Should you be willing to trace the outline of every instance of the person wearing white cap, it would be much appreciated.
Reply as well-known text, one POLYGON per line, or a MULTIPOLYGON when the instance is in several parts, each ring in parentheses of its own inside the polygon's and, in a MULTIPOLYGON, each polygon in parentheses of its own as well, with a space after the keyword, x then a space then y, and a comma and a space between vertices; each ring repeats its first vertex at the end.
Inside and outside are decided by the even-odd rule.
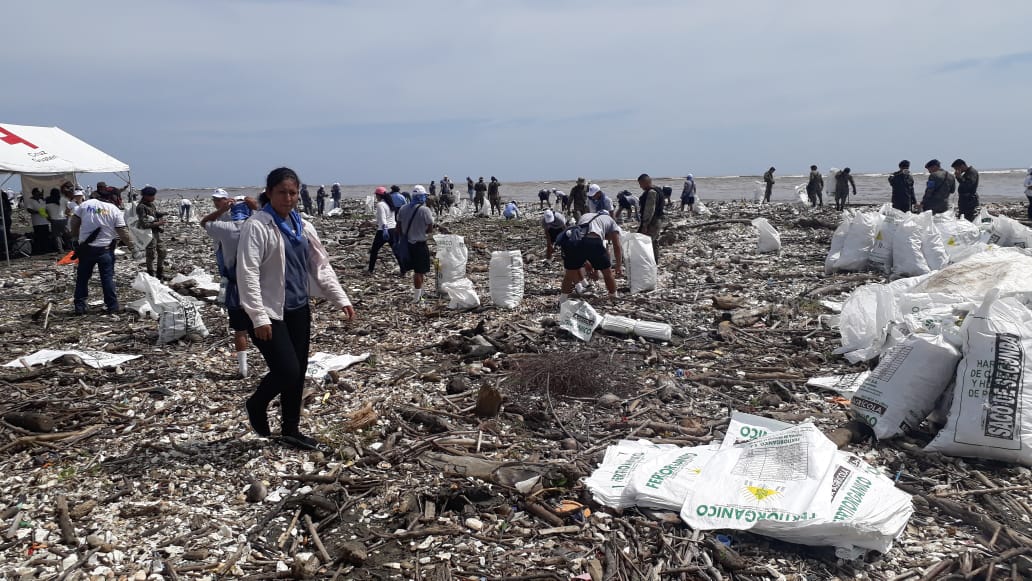
POLYGON ((588 199, 589 210, 594 213, 605 212, 611 215, 613 212, 613 202, 605 194, 597 184, 593 183, 589 185, 587 193, 588 199))
MULTIPOLYGON (((213 205, 216 211, 224 212, 233 205, 233 201, 226 190, 218 188, 213 191, 212 198, 213 205)), ((229 220, 228 214, 223 213, 221 219, 229 220)))
POLYGON ((546 246, 546 258, 550 259, 553 256, 555 241, 559 234, 561 234, 566 227, 566 219, 564 215, 556 210, 548 209, 543 212, 542 217, 542 223, 545 234, 546 246))

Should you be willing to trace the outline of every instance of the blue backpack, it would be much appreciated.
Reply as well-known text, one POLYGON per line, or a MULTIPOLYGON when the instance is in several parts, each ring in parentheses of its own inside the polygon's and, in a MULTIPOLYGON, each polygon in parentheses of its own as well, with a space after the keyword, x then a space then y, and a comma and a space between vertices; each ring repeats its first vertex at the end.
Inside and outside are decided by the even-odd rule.
POLYGON ((576 224, 568 227, 556 237, 555 244, 564 250, 569 250, 579 246, 588 233, 590 224, 602 214, 596 214, 592 219, 582 225, 576 224))

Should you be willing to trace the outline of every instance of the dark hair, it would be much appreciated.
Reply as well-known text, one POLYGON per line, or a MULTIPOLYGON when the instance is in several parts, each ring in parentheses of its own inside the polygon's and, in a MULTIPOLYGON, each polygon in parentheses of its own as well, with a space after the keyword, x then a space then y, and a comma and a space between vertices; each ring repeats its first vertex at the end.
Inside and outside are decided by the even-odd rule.
POLYGON ((957 158, 951 165, 952 168, 957 168, 961 166, 965 166, 967 165, 965 161, 961 158, 957 158))
POLYGON ((393 193, 400 193, 401 189, 398 185, 392 185, 390 188, 390 192, 393 193))
POLYGON ((259 194, 258 198, 258 202, 259 206, 264 206, 270 202, 270 201, 265 190, 259 194))
POLYGON ((910 166, 910 162, 911 161, 903 159, 905 160, 900 161, 898 165, 901 168, 909 168, 910 166))
POLYGON ((813 170, 817 170, 817 166, 815 165, 811 165, 810 168, 813 172, 813 170))
POLYGON ((57 203, 61 196, 60 189, 56 188, 52 188, 48 196, 46 201, 49 203, 57 203))
POLYGON ((842 171, 842 173, 847 174, 848 174, 852 171, 851 170, 849 167, 845 167, 842 171))
POLYGON ((643 173, 638 176, 637 181, 643 181, 641 180, 651 179, 649 175, 647 173, 643 173))
POLYGON ((938 159, 932 159, 925 164, 925 169, 929 169, 932 167, 941 167, 941 165, 938 159))
POLYGON ((292 169, 285 167, 281 167, 273 170, 268 174, 266 181, 266 192, 277 186, 284 181, 291 180, 300 185, 301 183, 297 173, 292 169))

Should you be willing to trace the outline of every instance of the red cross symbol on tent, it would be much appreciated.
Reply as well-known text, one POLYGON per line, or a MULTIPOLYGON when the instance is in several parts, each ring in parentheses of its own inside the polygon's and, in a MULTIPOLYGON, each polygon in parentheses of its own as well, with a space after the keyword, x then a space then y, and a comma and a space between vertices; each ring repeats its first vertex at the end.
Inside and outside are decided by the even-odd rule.
POLYGON ((0 141, 4 142, 11 145, 15 145, 20 143, 25 145, 32 149, 38 149, 38 147, 32 143, 24 139, 4 128, 0 126, 0 134, 4 137, 0 137, 0 141))

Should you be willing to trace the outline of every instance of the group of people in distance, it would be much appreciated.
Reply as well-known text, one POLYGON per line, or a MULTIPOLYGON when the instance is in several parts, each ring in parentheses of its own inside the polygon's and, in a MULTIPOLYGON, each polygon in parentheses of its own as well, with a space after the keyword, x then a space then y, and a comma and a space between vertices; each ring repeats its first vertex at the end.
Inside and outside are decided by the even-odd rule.
MULTIPOLYGON (((944 169, 938 159, 933 159, 924 164, 928 174, 923 197, 919 203, 916 197, 915 183, 910 171, 910 161, 904 160, 899 162, 897 171, 893 172, 888 178, 892 193, 891 200, 893 208, 905 212, 918 212, 929 210, 936 214, 949 211, 949 196, 957 192, 957 216, 974 222, 980 202, 978 196, 979 175, 977 170, 958 157, 951 165, 952 174, 944 169)), ((856 185, 849 167, 832 173, 835 183, 834 194, 836 210, 844 210, 850 191, 856 196, 856 185)), ((823 206, 824 180, 816 165, 811 165, 806 190, 811 206, 823 206)), ((776 168, 772 167, 763 175, 766 186, 765 201, 769 201, 770 192, 774 182, 773 175, 776 168)), ((1026 180, 1025 192, 1029 199, 1029 218, 1032 218, 1032 168, 1026 180)))
POLYGON ((328 195, 324 185, 320 185, 316 193, 315 200, 316 204, 313 213, 312 197, 308 190, 307 184, 301 184, 300 191, 300 199, 304 213, 311 216, 323 216, 326 211, 326 200, 328 196, 331 200, 332 206, 330 210, 337 209, 341 207, 342 192, 340 183, 333 183, 328 195))

